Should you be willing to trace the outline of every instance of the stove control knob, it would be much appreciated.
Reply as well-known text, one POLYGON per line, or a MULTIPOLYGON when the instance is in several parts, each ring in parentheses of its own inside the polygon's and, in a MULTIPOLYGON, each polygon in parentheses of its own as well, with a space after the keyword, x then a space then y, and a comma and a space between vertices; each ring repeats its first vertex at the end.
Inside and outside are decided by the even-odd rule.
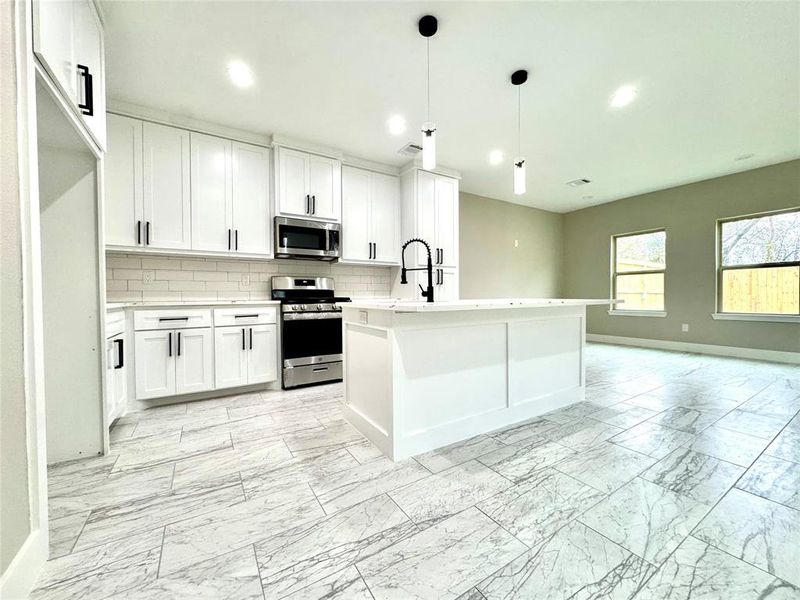
POLYGON ((324 307, 322 304, 318 304, 317 306, 317 310, 320 311, 321 311, 325 308, 324 307))

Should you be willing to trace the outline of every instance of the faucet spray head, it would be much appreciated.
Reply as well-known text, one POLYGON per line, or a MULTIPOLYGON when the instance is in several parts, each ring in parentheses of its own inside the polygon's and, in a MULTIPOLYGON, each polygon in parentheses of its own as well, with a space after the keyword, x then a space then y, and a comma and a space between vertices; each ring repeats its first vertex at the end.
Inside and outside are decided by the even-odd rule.
POLYGON ((404 266, 401 270, 401 276, 400 283, 403 284, 407 284, 407 271, 405 267, 404 266))

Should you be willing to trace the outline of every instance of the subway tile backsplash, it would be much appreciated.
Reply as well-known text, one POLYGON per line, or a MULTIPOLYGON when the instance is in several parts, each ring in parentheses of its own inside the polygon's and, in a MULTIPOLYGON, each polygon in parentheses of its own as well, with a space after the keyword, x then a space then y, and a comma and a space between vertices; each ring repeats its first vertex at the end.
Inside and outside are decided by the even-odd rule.
POLYGON ((309 275, 334 277, 336 294, 354 297, 389 297, 391 285, 391 269, 386 267, 334 264, 322 262, 286 260, 260 261, 143 256, 136 254, 107 253, 106 258, 107 302, 136 302, 244 300, 262 300, 270 298, 270 283, 272 275, 309 275))

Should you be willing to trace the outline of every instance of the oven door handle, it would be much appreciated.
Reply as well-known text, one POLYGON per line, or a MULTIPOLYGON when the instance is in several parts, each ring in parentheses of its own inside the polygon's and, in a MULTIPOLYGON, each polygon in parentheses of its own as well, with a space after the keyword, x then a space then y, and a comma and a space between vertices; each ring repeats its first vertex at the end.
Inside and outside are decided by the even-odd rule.
POLYGON ((332 320, 334 319, 341 320, 342 316, 341 312, 309 312, 305 313, 283 313, 283 321, 304 320, 332 320))

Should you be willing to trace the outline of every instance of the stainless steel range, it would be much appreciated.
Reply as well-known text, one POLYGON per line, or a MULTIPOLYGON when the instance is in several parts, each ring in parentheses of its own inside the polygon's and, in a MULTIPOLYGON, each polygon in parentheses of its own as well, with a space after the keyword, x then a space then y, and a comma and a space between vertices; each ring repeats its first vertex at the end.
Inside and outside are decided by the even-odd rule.
POLYGON ((342 376, 342 324, 340 302, 350 302, 349 298, 335 296, 333 277, 275 276, 272 280, 272 299, 281 301, 281 316, 282 332, 281 345, 284 389, 341 380, 342 376))

